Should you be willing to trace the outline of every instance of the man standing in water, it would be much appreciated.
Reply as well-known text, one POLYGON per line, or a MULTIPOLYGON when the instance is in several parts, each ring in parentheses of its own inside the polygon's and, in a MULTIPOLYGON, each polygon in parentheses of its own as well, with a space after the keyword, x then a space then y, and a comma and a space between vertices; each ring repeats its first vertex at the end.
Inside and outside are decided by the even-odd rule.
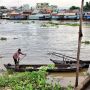
POLYGON ((21 51, 21 49, 18 49, 16 53, 14 53, 13 57, 15 65, 15 67, 16 69, 19 65, 20 55, 25 55, 26 57, 26 54, 23 54, 21 51))

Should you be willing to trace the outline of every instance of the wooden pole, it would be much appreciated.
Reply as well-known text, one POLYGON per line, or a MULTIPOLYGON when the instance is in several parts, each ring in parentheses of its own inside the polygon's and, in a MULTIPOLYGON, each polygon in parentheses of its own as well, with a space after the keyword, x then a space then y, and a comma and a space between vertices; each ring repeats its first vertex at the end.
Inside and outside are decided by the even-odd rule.
POLYGON ((78 40, 78 44, 77 57, 77 63, 76 67, 77 65, 76 75, 75 88, 78 86, 78 82, 79 74, 79 66, 80 54, 80 50, 82 37, 83 36, 82 31, 82 24, 83 12, 83 8, 84 0, 82 0, 81 3, 80 16, 80 22, 79 31, 78 40))

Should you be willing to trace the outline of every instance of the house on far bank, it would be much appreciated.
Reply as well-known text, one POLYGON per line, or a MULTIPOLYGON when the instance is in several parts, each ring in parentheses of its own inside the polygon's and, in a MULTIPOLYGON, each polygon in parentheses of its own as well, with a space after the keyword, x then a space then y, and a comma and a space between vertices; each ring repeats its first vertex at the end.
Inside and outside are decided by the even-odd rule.
POLYGON ((84 17, 83 15, 84 20, 90 20, 90 11, 86 12, 84 12, 84 17))
POLYGON ((21 13, 16 11, 13 11, 8 14, 10 18, 8 19, 13 20, 22 20, 27 18, 21 13))
POLYGON ((27 20, 29 15, 25 12, 23 13, 24 12, 13 11, 8 14, 10 18, 8 19, 11 20, 27 20))
POLYGON ((3 13, 2 15, 2 19, 9 19, 10 18, 8 14, 9 13, 3 13))
POLYGON ((2 12, 0 12, 0 20, 2 17, 2 12))
POLYGON ((58 16, 59 15, 61 20, 79 20, 80 16, 80 14, 79 10, 68 10, 64 9, 66 10, 62 10, 58 12, 58 16))
POLYGON ((50 15, 51 11, 45 9, 43 10, 34 9, 31 15, 29 15, 29 20, 50 20, 51 18, 51 13, 50 15))
POLYGON ((51 17, 52 15, 52 20, 60 20, 60 16, 59 13, 55 12, 52 12, 51 17))

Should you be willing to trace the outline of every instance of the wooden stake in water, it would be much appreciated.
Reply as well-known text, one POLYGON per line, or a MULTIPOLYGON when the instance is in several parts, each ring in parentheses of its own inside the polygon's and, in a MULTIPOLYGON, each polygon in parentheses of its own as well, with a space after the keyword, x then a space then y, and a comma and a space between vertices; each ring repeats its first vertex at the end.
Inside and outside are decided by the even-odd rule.
POLYGON ((82 37, 83 36, 82 31, 82 24, 83 12, 83 8, 84 0, 82 0, 81 3, 80 16, 80 22, 79 31, 78 40, 78 44, 77 57, 77 65, 76 76, 75 87, 79 86, 78 85, 79 72, 79 66, 80 54, 80 50, 82 37))

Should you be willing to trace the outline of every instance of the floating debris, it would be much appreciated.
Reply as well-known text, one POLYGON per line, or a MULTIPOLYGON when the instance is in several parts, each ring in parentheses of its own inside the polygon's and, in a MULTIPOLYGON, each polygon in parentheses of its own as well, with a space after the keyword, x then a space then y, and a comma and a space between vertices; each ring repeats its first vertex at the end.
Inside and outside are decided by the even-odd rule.
POLYGON ((20 22, 23 24, 31 24, 28 22, 20 22))
POLYGON ((82 43, 86 44, 90 44, 90 41, 83 41, 82 43))
POLYGON ((35 21, 32 21, 32 23, 35 23, 35 21))
POLYGON ((15 39, 19 39, 17 38, 12 38, 15 39))
POLYGON ((7 40, 7 38, 5 37, 1 37, 0 40, 7 40))

